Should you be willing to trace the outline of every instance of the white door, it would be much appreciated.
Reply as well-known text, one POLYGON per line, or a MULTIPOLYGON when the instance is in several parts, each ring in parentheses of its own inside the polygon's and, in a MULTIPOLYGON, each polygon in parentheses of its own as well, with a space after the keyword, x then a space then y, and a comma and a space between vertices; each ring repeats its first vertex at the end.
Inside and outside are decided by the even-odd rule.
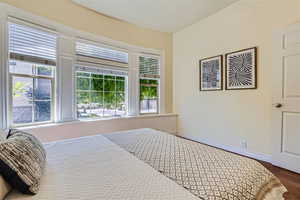
POLYGON ((273 82, 273 110, 272 135, 274 143, 273 156, 272 158, 273 164, 296 172, 300 173, 300 23, 289 27, 277 34, 274 39, 274 45, 273 82))

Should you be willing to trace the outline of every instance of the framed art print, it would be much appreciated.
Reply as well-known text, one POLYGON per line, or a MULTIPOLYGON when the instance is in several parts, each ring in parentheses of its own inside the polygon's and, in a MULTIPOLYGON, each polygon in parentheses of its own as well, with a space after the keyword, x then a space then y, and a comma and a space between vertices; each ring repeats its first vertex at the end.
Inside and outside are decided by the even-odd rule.
POLYGON ((245 89, 256 89, 257 87, 257 49, 258 48, 254 47, 252 48, 246 49, 226 54, 225 58, 226 62, 226 90, 245 89))
POLYGON ((200 91, 212 91, 221 90, 223 89, 222 84, 222 80, 223 56, 221 55, 217 56, 200 60, 199 66, 200 68, 200 91))

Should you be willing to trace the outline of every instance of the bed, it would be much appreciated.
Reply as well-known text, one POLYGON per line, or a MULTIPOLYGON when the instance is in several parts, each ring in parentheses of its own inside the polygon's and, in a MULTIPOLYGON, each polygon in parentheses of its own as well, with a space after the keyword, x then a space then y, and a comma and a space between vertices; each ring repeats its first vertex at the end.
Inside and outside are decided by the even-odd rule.
POLYGON ((46 171, 42 181, 39 193, 34 196, 27 196, 14 191, 9 194, 6 200, 92 200, 100 199, 125 200, 139 200, 143 199, 152 200, 172 200, 227 199, 247 200, 245 199, 270 200, 283 199, 282 194, 287 191, 277 178, 259 163, 253 160, 218 149, 174 136, 166 133, 151 129, 139 129, 67 140, 44 144, 47 154, 47 162, 46 171))

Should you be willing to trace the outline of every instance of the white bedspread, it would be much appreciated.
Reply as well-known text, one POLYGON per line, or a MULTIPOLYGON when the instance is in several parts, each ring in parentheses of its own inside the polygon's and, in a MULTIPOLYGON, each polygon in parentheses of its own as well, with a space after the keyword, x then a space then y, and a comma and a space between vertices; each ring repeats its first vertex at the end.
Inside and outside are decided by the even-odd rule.
POLYGON ((34 196, 25 196, 16 192, 12 192, 7 198, 7 200, 110 200, 141 200, 145 199, 150 200, 200 200, 183 188, 153 169, 153 168, 139 160, 135 157, 101 135, 96 136, 87 137, 46 144, 47 156, 47 164, 45 176, 43 177, 40 192, 34 196))

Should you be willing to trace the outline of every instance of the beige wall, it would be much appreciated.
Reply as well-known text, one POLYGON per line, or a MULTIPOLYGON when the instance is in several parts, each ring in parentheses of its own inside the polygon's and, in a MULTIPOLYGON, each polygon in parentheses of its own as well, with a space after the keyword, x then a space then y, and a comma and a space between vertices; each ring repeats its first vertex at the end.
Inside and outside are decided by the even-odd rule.
POLYGON ((32 128, 29 127, 21 129, 36 136, 43 142, 48 142, 61 140, 80 137, 93 135, 113 132, 143 128, 151 128, 163 131, 170 133, 175 134, 177 130, 176 127, 177 115, 173 114, 167 114, 163 115, 155 115, 151 116, 147 115, 138 117, 118 118, 114 119, 102 120, 83 122, 79 121, 60 124, 48 125, 41 126, 32 128))
POLYGON ((272 40, 273 32, 296 22, 300 20, 300 0, 242 0, 207 18, 178 32, 173 35, 173 60, 174 111, 179 114, 178 127, 180 134, 192 138, 210 143, 223 145, 233 148, 241 148, 241 140, 246 140, 248 144, 248 152, 270 155, 272 152, 272 146, 271 142, 272 134, 271 130, 272 78, 272 40), (258 90, 252 90, 224 91, 216 92, 199 92, 199 72, 198 65, 199 59, 213 56, 254 46, 258 46, 258 90))
POLYGON ((172 112, 172 34, 155 31, 138 27, 134 25, 108 17, 99 14, 93 11, 80 6, 74 3, 70 0, 0 0, 0 2, 3 2, 32 13, 71 27, 80 30, 96 34, 120 41, 125 42, 129 44, 141 46, 147 48, 151 48, 165 50, 166 78, 166 112, 172 112))

